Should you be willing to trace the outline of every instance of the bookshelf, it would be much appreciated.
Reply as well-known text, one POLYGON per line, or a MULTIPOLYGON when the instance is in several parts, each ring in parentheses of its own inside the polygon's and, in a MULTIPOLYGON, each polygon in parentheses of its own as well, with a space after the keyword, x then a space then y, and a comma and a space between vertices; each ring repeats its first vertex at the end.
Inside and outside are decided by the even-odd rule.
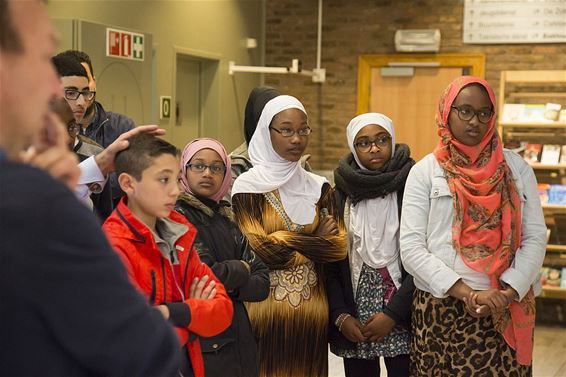
POLYGON ((557 287, 546 286, 542 286, 542 291, 539 297, 544 298, 548 298, 566 300, 566 289, 557 287))
POLYGON ((534 163, 530 163, 531 167, 536 170, 559 170, 566 169, 566 164, 562 163, 563 164, 550 164, 534 163))
POLYGON ((499 123, 499 127, 510 128, 530 128, 541 129, 554 128, 561 129, 566 128, 566 122, 555 122, 503 122, 499 123))
MULTIPOLYGON (((520 145, 528 153, 533 151, 529 146, 539 144, 539 148, 545 144, 560 145, 566 145, 566 121, 562 118, 558 121, 548 120, 540 117, 541 107, 551 106, 546 103, 560 104, 562 109, 566 109, 566 70, 549 70, 547 71, 502 71, 499 92, 499 116, 498 129, 504 144, 509 147, 516 147, 520 145), (526 108, 539 110, 539 117, 529 117, 526 108)), ((550 230, 550 237, 544 262, 544 266, 560 270, 566 266, 566 240, 564 228, 566 224, 566 205, 554 204, 543 204, 543 209, 547 226, 550 230)), ((566 185, 566 162, 558 160, 554 163, 543 163, 537 156, 538 162, 529 162, 535 173, 539 184, 566 185)), ((552 305, 558 302, 566 306, 566 288, 546 285, 542 289, 540 297, 542 301, 537 300, 537 307, 547 308, 549 312, 553 311, 552 305)))
POLYGON ((566 205, 552 204, 543 204, 542 206, 543 210, 550 212, 566 212, 566 205))

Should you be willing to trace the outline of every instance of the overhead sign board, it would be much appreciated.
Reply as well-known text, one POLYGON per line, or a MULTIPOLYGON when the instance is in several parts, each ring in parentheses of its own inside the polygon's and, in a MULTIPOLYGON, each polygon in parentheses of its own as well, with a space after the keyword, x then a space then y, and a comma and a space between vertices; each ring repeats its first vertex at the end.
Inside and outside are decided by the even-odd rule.
POLYGON ((143 61, 144 59, 144 36, 143 34, 122 30, 107 28, 106 35, 106 55, 112 57, 134 60, 143 61))
POLYGON ((566 42, 566 0, 464 0, 463 42, 471 44, 503 44, 526 43, 557 43, 566 42))

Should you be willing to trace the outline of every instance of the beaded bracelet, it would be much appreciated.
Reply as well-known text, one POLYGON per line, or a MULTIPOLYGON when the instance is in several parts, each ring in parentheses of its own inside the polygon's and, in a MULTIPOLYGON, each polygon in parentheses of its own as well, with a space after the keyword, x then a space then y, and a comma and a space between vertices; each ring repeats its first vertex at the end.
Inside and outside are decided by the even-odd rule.
POLYGON ((341 313, 337 318, 334 323, 336 327, 338 327, 342 320, 345 315, 349 313, 341 313))
POLYGON ((339 317, 338 319, 337 322, 340 321, 338 325, 338 329, 340 333, 343 324, 348 317, 351 317, 351 315, 347 313, 342 313, 339 317))

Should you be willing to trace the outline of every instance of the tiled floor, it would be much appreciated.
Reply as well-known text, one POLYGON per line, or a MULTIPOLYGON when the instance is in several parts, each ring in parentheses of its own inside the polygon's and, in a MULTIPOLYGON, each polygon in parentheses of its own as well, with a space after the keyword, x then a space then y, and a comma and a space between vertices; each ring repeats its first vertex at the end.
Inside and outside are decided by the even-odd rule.
MULTIPOLYGON (((533 358, 534 363, 533 377, 566 377, 566 328, 562 327, 550 327, 537 325, 535 332, 535 346, 533 358)), ((342 359, 329 352, 329 377, 344 377, 342 359)), ((382 361, 382 371, 381 376, 385 377, 387 375, 382 361)))

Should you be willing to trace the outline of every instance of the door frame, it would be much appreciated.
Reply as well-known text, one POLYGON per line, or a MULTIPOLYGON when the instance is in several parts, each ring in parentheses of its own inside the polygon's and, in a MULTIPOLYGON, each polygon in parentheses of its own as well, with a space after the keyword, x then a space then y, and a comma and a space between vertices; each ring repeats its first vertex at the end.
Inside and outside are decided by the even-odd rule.
MULTIPOLYGON (((215 72, 207 73, 207 79, 210 85, 203 85, 203 67, 201 64, 201 76, 199 84, 201 89, 200 98, 199 126, 198 133, 199 137, 206 136, 217 137, 219 130, 220 119, 218 115, 220 106, 220 86, 217 68, 215 72), (208 97, 203 98, 202 88, 206 86, 209 87, 208 97), (205 122, 208 130, 210 132, 205 132, 205 122)), ((198 61, 205 64, 219 66, 222 56, 221 54, 200 50, 194 49, 173 45, 172 68, 172 104, 175 104, 177 100, 176 96, 177 82, 177 58, 180 56, 198 61)), ((175 127, 176 118, 170 126, 175 127)))
POLYGON ((381 54, 378 55, 360 55, 358 59, 357 113, 361 114, 369 111, 370 90, 371 82, 371 70, 375 68, 389 67, 391 63, 416 63, 415 67, 426 67, 428 63, 435 68, 452 67, 470 68, 470 74, 484 79, 485 71, 485 54, 381 54))

